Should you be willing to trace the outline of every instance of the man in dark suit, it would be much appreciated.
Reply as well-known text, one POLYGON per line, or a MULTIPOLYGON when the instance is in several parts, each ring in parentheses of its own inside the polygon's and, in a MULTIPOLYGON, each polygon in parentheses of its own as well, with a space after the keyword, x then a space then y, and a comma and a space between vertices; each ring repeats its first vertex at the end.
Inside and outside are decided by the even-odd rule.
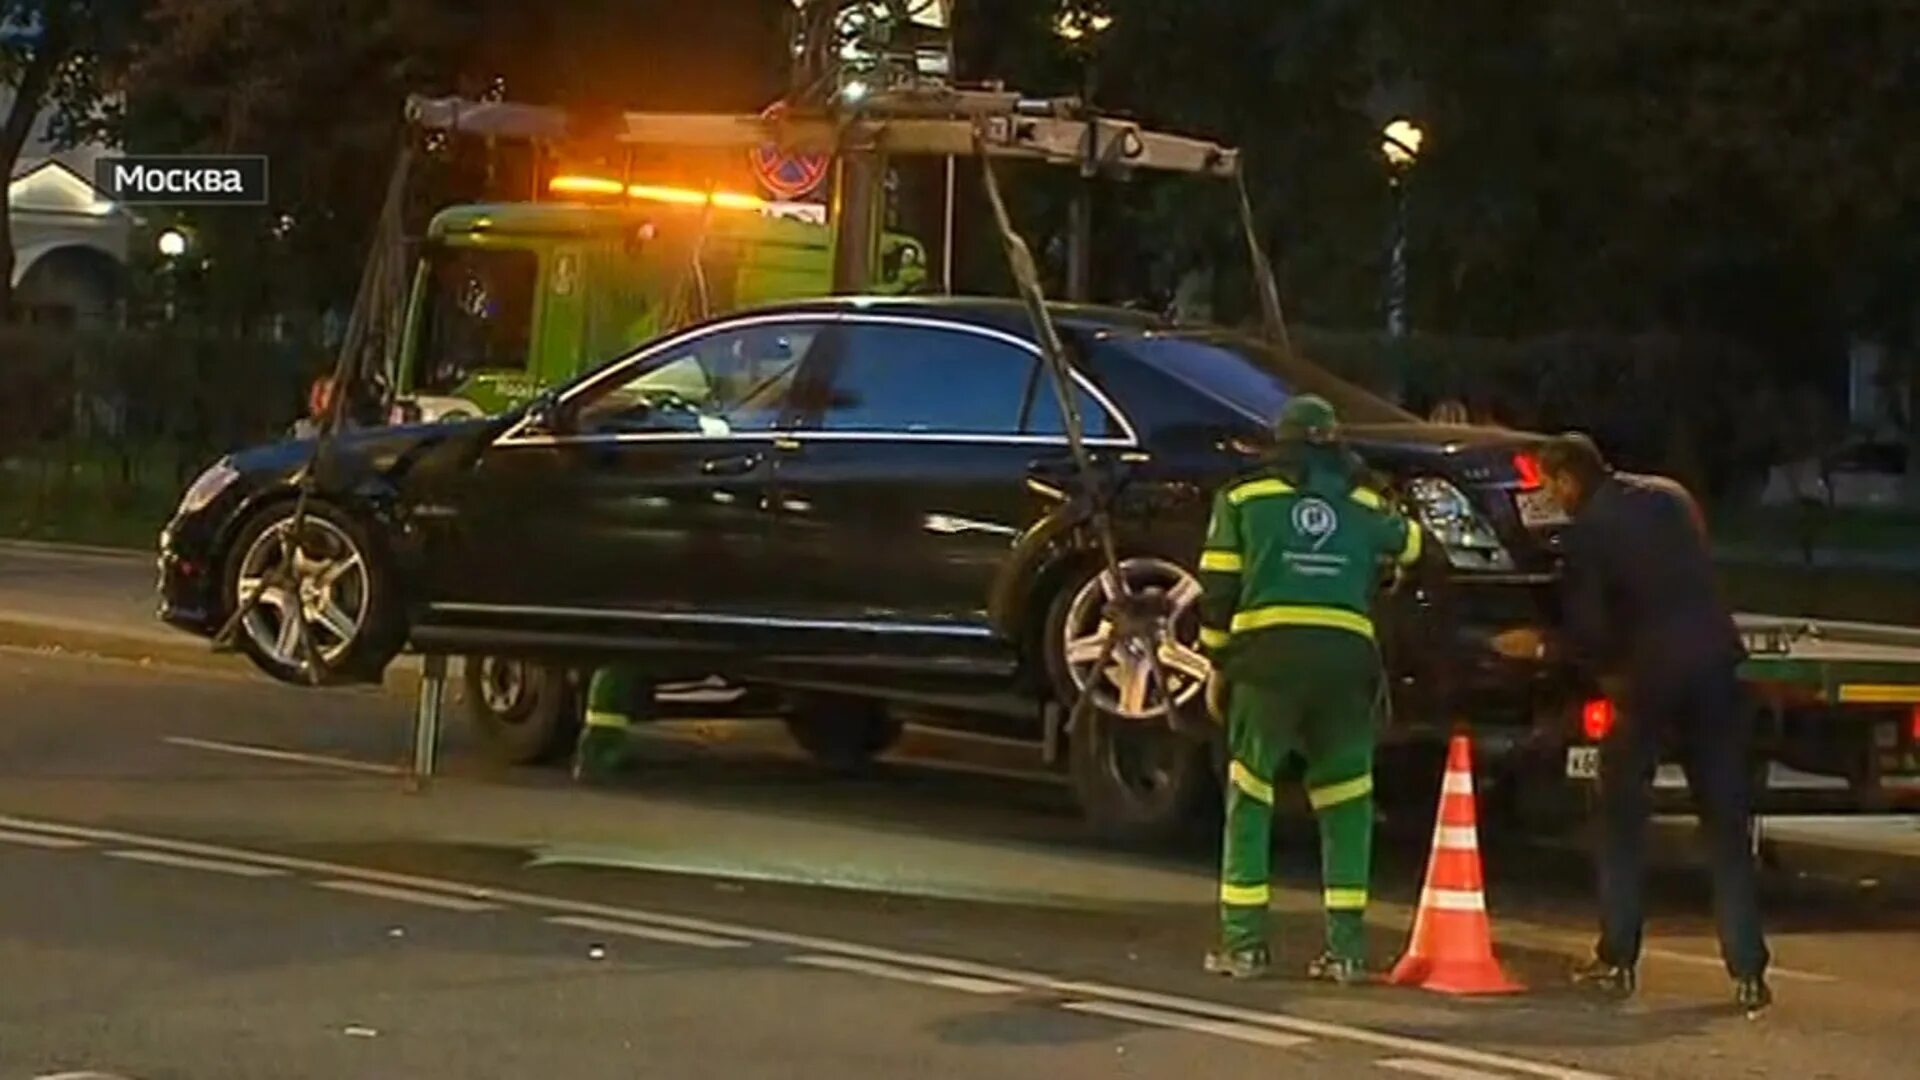
POLYGON ((1555 634, 1520 628, 1498 636, 1494 647, 1508 656, 1569 663, 1598 683, 1617 707, 1619 719, 1600 750, 1600 796, 1604 832, 1598 859, 1602 930, 1593 960, 1575 971, 1575 982, 1621 997, 1633 993, 1642 939, 1646 825, 1651 812, 1651 783, 1664 743, 1676 746, 1708 841, 1721 948, 1738 1004, 1752 1015, 1772 1002, 1764 972, 1770 959, 1761 928, 1750 840, 1752 716, 1736 673, 1745 649, 1717 587, 1702 511, 1682 486, 1668 478, 1614 473, 1592 441, 1579 434, 1556 439, 1540 455, 1547 490, 1573 518, 1564 535, 1563 624, 1555 634))

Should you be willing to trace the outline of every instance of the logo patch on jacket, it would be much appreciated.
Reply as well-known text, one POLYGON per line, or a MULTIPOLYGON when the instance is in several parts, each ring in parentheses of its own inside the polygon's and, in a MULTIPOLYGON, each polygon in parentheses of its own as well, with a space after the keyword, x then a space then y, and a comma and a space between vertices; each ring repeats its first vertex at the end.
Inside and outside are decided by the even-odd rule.
POLYGON ((1292 522, 1295 530, 1311 541, 1314 551, 1321 549, 1337 530, 1339 522, 1337 513, 1330 504, 1320 498, 1311 497, 1300 500, 1292 510, 1292 522))

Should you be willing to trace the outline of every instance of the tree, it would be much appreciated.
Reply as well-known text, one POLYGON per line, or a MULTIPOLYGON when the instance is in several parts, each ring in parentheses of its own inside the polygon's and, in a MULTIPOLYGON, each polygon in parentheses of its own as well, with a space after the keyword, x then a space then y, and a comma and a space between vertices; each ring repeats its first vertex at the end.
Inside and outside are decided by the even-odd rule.
POLYGON ((124 33, 136 5, 135 0, 0 0, 0 83, 13 92, 11 100, 0 120, 0 322, 9 321, 12 311, 12 281, 15 262, 8 187, 35 122, 43 112, 52 109, 52 137, 72 141, 94 130, 108 108, 102 76, 111 55, 125 40, 124 33))
MULTIPOLYGON (((151 11, 124 75, 129 99, 122 138, 140 151, 261 153, 270 157, 272 207, 201 212, 195 221, 214 264, 207 271, 208 302, 224 324, 243 326, 266 313, 317 313, 350 302, 383 189, 401 138, 402 107, 408 93, 478 97, 497 92, 520 101, 578 107, 601 105, 656 109, 758 109, 784 86, 779 35, 785 0, 719 0, 695 5, 667 0, 583 0, 543 5, 511 0, 151 0, 151 11)), ((443 199, 470 195, 454 184, 438 194, 443 199)))

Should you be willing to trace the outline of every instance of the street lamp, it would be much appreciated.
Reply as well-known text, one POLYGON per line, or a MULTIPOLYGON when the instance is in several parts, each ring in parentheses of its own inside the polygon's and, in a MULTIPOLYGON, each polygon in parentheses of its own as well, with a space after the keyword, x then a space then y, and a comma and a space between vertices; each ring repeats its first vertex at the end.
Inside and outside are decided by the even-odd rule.
POLYGON ((169 227, 158 234, 155 241, 157 250, 164 260, 161 269, 164 292, 164 311, 166 323, 171 326, 176 322, 178 303, 178 278, 181 260, 191 248, 190 236, 178 227, 169 227))
POLYGON ((1070 43, 1077 43, 1089 38, 1096 38, 1110 28, 1113 22, 1113 17, 1101 11, 1089 10, 1076 5, 1069 5, 1060 10, 1054 22, 1054 31, 1059 38, 1070 43))
POLYGON ((1407 220, 1404 178, 1417 163, 1425 137, 1424 131, 1410 119, 1400 117, 1387 122, 1381 133, 1381 150, 1388 167, 1390 185, 1394 200, 1394 209, 1386 302, 1387 333, 1393 338, 1404 338, 1408 331, 1407 304, 1407 220))
POLYGON ((1093 108, 1096 80, 1095 56, 1098 41, 1113 25, 1113 17, 1098 6, 1081 0, 1069 0, 1058 9, 1053 26, 1055 34, 1080 60, 1082 67, 1081 103, 1087 117, 1087 128, 1080 183, 1075 189, 1069 208, 1068 267, 1067 295, 1070 300, 1083 302, 1091 299, 1092 183, 1097 172, 1098 124, 1093 108))

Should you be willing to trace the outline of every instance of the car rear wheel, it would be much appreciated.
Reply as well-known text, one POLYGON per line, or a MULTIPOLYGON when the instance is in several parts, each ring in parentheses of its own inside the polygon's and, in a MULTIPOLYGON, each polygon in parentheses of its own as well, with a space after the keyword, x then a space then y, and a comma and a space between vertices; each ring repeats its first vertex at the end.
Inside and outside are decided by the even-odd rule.
POLYGON ((797 744, 817 761, 838 773, 857 773, 869 767, 874 759, 895 745, 904 727, 882 703, 835 696, 809 696, 793 702, 784 721, 797 744))
POLYGON ((301 685, 377 681, 403 642, 404 629, 390 574, 382 554, 363 525, 339 507, 316 499, 307 505, 298 536, 293 536, 295 505, 291 501, 274 504, 256 514, 242 530, 227 561, 224 587, 225 611, 245 609, 235 641, 256 666, 278 680, 301 685))
POLYGON ((1092 829, 1106 841, 1132 845, 1159 845, 1188 834, 1210 803, 1217 803, 1219 790, 1209 743, 1175 729, 1205 729, 1205 685, 1210 666, 1198 650, 1200 583, 1176 563, 1154 557, 1124 558, 1119 566, 1132 592, 1151 605, 1161 628, 1157 653, 1163 686, 1144 657, 1126 648, 1107 648, 1113 628, 1106 601, 1117 589, 1093 567, 1073 576, 1052 602, 1044 636, 1047 668, 1058 700, 1070 713, 1083 694, 1091 694, 1093 706, 1079 729, 1068 733, 1068 768, 1077 799, 1092 829))
POLYGON ((486 755, 499 763, 509 765, 537 765, 562 761, 572 752, 582 724, 575 681, 568 668, 497 657, 472 656, 465 658, 463 676, 467 712, 486 755))

